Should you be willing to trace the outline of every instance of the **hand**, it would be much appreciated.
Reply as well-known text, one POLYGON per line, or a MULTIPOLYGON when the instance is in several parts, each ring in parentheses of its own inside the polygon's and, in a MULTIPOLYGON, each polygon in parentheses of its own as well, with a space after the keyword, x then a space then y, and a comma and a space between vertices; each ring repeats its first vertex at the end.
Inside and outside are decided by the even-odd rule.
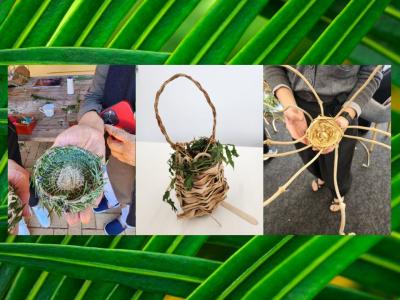
MULTIPOLYGON (((344 130, 349 126, 349 121, 345 118, 341 116, 340 116, 335 119, 335 120, 338 125, 344 130)), ((326 149, 321 153, 324 154, 328 154, 334 151, 335 147, 330 147, 326 149)))
MULTIPOLYGON (((293 139, 297 140, 298 139, 304 136, 308 127, 307 124, 304 114, 301 110, 297 109, 294 107, 290 107, 284 112, 284 116, 286 127, 288 130, 293 139)), ((304 137, 304 139, 300 141, 304 144, 307 144, 307 141, 304 137)))
MULTIPOLYGON (((74 145, 85 149, 103 158, 105 162, 105 151, 104 128, 104 123, 96 112, 91 111, 85 114, 81 119, 78 124, 69 128, 58 135, 52 147, 59 146, 63 146, 74 145)), ((93 208, 89 207, 83 211, 74 214, 68 213, 64 213, 66 221, 70 225, 74 225, 80 222, 84 224, 89 223, 93 208)), ((102 198, 102 193, 97 200, 93 202, 94 207, 98 205, 102 198)))
POLYGON ((349 121, 345 118, 341 116, 340 116, 335 119, 335 120, 338 125, 343 129, 345 130, 349 125, 349 121))
POLYGON ((122 162, 130 165, 135 167, 136 163, 135 157, 136 155, 135 135, 129 133, 122 129, 109 125, 105 125, 105 128, 109 135, 107 139, 107 143, 110 149, 113 156, 122 162))
MULTIPOLYGON (((8 181, 9 185, 13 187, 17 195, 20 199, 22 203, 20 203, 24 206, 23 213, 23 217, 30 217, 29 202, 30 193, 29 188, 30 183, 29 178, 29 172, 22 167, 13 160, 9 159, 8 162, 8 181)), ((17 234, 18 230, 17 226, 13 229, 17 234)))
POLYGON ((67 129, 57 136, 53 145, 53 147, 58 146, 63 146, 74 145, 85 149, 101 157, 105 158, 105 151, 104 128, 104 123, 97 113, 92 111, 85 114, 81 119, 78 124, 71 127, 67 129))

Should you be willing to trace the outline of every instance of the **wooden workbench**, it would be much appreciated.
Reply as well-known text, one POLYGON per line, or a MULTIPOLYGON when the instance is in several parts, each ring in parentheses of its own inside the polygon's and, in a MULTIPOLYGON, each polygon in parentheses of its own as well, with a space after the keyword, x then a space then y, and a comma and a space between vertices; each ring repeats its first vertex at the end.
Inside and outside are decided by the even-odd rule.
MULTIPOLYGON (((37 123, 31 135, 19 135, 19 141, 26 141, 53 142, 60 133, 69 127, 69 121, 70 117, 67 118, 67 112, 62 109, 70 105, 76 105, 79 110, 79 105, 91 84, 93 76, 74 76, 74 95, 67 95, 67 84, 66 82, 67 76, 54 76, 50 77, 40 77, 41 78, 62 78, 61 86, 57 87, 33 87, 33 85, 39 77, 31 77, 26 85, 18 87, 10 87, 8 90, 8 108, 9 114, 21 114, 32 115, 36 118, 37 123), (47 103, 55 103, 55 113, 53 117, 48 118, 38 109, 47 103), (31 98, 33 94, 56 99, 55 101, 38 99, 31 98)), ((76 112, 72 112, 72 119, 76 119, 76 112)))

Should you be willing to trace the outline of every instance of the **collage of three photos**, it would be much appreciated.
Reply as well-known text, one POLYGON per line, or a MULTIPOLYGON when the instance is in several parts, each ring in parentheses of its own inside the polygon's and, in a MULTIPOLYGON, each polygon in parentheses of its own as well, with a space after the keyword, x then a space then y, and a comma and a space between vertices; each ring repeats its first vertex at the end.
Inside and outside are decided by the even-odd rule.
POLYGON ((9 234, 21 235, 239 235, 390 234, 391 212, 390 200, 391 156, 390 146, 391 118, 391 65, 293 65, 239 66, 83 65, 16 65, 8 67, 8 179, 9 183, 8 216, 9 234))

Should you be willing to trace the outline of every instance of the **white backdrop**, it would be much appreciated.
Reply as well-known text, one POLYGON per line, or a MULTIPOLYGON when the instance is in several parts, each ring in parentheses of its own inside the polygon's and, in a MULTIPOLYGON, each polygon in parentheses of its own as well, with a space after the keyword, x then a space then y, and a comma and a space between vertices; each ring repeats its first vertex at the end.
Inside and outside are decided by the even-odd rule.
MULTIPOLYGON (((136 211, 137 221, 136 234, 262 234, 263 226, 263 149, 262 145, 263 135, 263 74, 261 66, 139 66, 137 76, 136 118, 137 122, 136 165, 136 194, 137 198, 136 211), (211 217, 205 217, 188 220, 177 220, 176 215, 167 204, 162 201, 162 197, 170 181, 167 161, 173 151, 166 142, 157 125, 154 110, 154 97, 162 83, 176 73, 186 73, 198 81, 209 94, 217 112, 217 139, 223 143, 236 144, 239 155, 235 160, 235 168, 225 167, 225 175, 230 187, 226 201, 254 217, 259 223, 253 226, 220 206, 214 211, 213 216, 223 225, 219 227, 211 217)), ((167 131, 174 142, 185 142, 201 136, 210 136, 212 126, 212 113, 203 95, 192 82, 184 78, 178 78, 166 87, 160 99, 159 110, 167 131)), ((177 199, 173 194, 173 199, 178 207, 177 199)))
MULTIPOLYGON (((164 81, 176 73, 186 73, 201 83, 210 96, 216 108, 217 114, 217 139, 224 143, 230 143, 240 146, 260 147, 262 143, 263 109, 262 66, 139 66, 137 76, 137 95, 136 99, 137 141, 166 142, 159 129, 155 118, 154 107, 154 100, 156 92, 164 81)), ((192 82, 184 78, 178 78, 166 87, 160 99, 159 110, 164 124, 172 140, 182 142, 191 140, 196 137, 211 135, 212 117, 211 111, 203 95, 192 82)))

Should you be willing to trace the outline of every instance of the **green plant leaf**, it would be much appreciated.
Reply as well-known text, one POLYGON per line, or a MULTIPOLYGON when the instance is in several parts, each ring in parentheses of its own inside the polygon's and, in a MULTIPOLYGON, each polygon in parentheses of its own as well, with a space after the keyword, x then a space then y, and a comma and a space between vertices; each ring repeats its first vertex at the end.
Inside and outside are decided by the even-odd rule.
MULTIPOLYGON (((7 292, 7 299, 25 299, 28 294, 30 289, 33 285, 36 280, 40 276, 42 272, 25 267, 20 267, 13 265, 10 266, 15 270, 13 274, 9 273, 11 277, 7 278, 2 277, 5 281, 9 280, 9 288, 7 292), (21 285, 27 287, 26 289, 20 289, 21 285)), ((22 242, 23 243, 27 241, 27 239, 35 243, 51 243, 56 244, 60 243, 64 241, 64 243, 70 239, 65 237, 65 239, 61 236, 47 236, 35 237, 21 238, 19 235, 14 241, 18 243, 22 242)))
POLYGON ((75 246, 27 244, 4 244, 0 245, 0 261, 37 268, 50 272, 55 272, 79 278, 95 280, 106 280, 148 291, 162 292, 178 296, 185 296, 216 268, 220 264, 212 261, 191 257, 143 252, 145 251, 110 250, 98 248, 83 248, 75 246))
POLYGON ((67 0, 65 1, 50 1, 50 2, 44 11, 38 12, 35 13, 36 19, 32 18, 29 23, 25 25, 24 31, 13 44, 13 48, 26 47, 32 47, 45 46, 57 28, 59 24, 65 15, 72 4, 73 0, 67 0))
POLYGON ((175 32, 192 11, 193 11, 200 1, 201 0, 189 0, 185 1, 176 1, 172 2, 170 7, 162 14, 159 15, 158 18, 152 20, 152 21, 146 29, 136 41, 132 44, 132 49, 137 49, 154 51, 158 51, 167 41, 175 32))
POLYGON ((317 62, 321 64, 341 63, 348 56, 350 52, 359 42, 377 20, 390 0, 384 0, 380 1, 374 0, 352 0, 346 7, 333 21, 302 58, 298 64, 309 64, 317 62), (345 31, 343 32, 344 27, 345 31))
MULTIPOLYGON (((132 294, 133 289, 126 287, 121 286, 111 282, 86 280, 75 285, 78 290, 75 296, 74 294, 76 300, 81 299, 97 299, 103 296, 107 298, 106 296, 114 292, 117 288, 119 289, 130 290, 132 294)), ((134 238, 125 236, 125 237, 119 236, 114 238, 113 242, 108 245, 107 249, 123 249, 138 250, 142 248, 148 242, 149 238, 143 236, 134 238)), ((59 294, 64 295, 68 290, 68 286, 65 286, 61 291, 60 289, 59 294)))
POLYGON ((329 285, 320 292, 314 299, 319 300, 335 300, 339 299, 354 300, 381 300, 385 299, 383 298, 350 288, 346 288, 333 285, 329 285))
POLYGON ((206 15, 198 24, 182 41, 171 55, 167 62, 168 64, 172 64, 223 63, 244 31, 267 2, 266 0, 248 1, 247 0, 237 1, 227 0, 229 1, 217 1, 209 10, 206 15), (195 53, 192 49, 198 49, 195 53))
POLYGON ((62 64, 67 62, 71 64, 108 64, 111 62, 115 64, 161 64, 167 59, 168 55, 167 53, 133 50, 111 49, 82 47, 78 48, 70 47, 33 47, 29 48, 25 48, 8 50, 0 50, 0 64, 33 64, 37 63, 48 64, 62 64))
POLYGON ((234 64, 275 64, 285 61, 292 51, 311 29, 314 25, 334 1, 319 1, 295 0, 293 1, 288 1, 257 34, 254 38, 250 41, 233 57, 229 63, 234 64))
POLYGON ((163 14, 166 11, 162 11, 165 5, 168 10, 171 1, 155 0, 143 0, 137 8, 126 21, 112 39, 107 43, 106 47, 117 48, 122 48, 127 49, 131 47, 148 25, 152 22, 153 18, 157 18, 159 13, 163 14))
POLYGON ((317 236, 302 245, 299 249, 308 249, 305 251, 297 251, 281 262, 278 266, 274 268, 246 293, 246 298, 250 299, 255 296, 260 294, 262 289, 269 285, 268 291, 267 295, 273 295, 278 299, 285 297, 301 297, 311 298, 317 294, 333 277, 344 269, 359 256, 379 241, 381 237, 362 237, 355 239, 351 236, 341 237, 317 236), (288 274, 296 274, 295 276, 288 274))
POLYGON ((124 24, 127 19, 137 7, 137 6, 140 1, 134 0, 122 0, 118 1, 111 1, 107 6, 105 10, 99 9, 83 32, 75 42, 75 46, 98 47, 104 47, 107 42, 120 27, 124 24))
MULTIPOLYGON (((3 22, 0 27, 0 37, 1 35, 0 44, 0 49, 11 48, 17 39, 24 29, 26 25, 30 20, 42 2, 40 1, 21 0, 14 3, 13 4, 7 16, 3 22)), ((3 3, 1 3, 1 8, 3 7, 3 3)))
POLYGON ((290 237, 254 237, 241 248, 233 255, 215 272, 202 283, 189 297, 189 299, 213 299, 222 294, 222 298, 228 295, 231 289, 230 284, 235 286, 250 273, 251 273, 253 265, 258 265, 266 260, 270 255, 278 250, 292 238, 290 237), (225 295, 223 294, 225 290, 225 295))
POLYGON ((95 15, 96 11, 100 8, 103 1, 95 1, 75 0, 71 5, 68 10, 65 14, 52 35, 46 44, 46 46, 58 47, 63 46, 73 46, 75 42, 79 37, 86 27, 90 22, 91 18, 95 15))
MULTIPOLYGON (((50 273, 46 275, 47 272, 42 272, 42 274, 32 287, 30 292, 29 297, 33 299, 70 299, 76 295, 82 284, 82 280, 65 276, 55 273, 50 273)), ((83 236, 75 236, 69 243, 71 245, 79 245, 85 247, 101 247, 103 248, 109 246, 110 242, 112 245, 115 239, 121 239, 118 237, 111 240, 103 236, 91 236, 87 237, 83 236)))

